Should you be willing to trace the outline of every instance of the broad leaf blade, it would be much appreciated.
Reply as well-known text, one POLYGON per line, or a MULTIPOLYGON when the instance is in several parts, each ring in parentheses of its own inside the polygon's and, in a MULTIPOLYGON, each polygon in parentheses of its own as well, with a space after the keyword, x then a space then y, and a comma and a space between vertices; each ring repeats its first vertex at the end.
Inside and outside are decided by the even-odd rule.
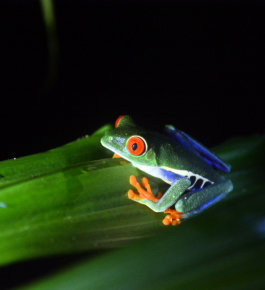
MULTIPOLYGON (((0 192, 0 249, 1 253, 0 260, 1 264, 38 257, 91 250, 92 249, 118 247, 126 244, 130 241, 154 234, 159 230, 168 231, 160 222, 164 214, 157 214, 145 207, 128 200, 126 193, 129 187, 128 179, 131 174, 141 177, 141 173, 129 164, 123 165, 120 160, 104 159, 96 161, 90 161, 95 154, 82 163, 82 153, 86 148, 104 155, 99 142, 99 137, 105 132, 99 132, 95 137, 97 141, 92 138, 88 138, 82 150, 72 142, 72 148, 66 153, 70 161, 66 166, 62 161, 60 166, 55 169, 52 162, 48 163, 47 170, 32 178, 32 169, 28 166, 25 174, 17 180, 3 186, 0 192), (90 145, 89 140, 93 141, 90 145)), ((223 147, 216 148, 216 152, 228 162, 237 168, 230 176, 236 188, 227 199, 192 221, 196 226, 197 220, 209 215, 211 223, 215 218, 217 223, 224 221, 224 217, 230 220, 238 213, 232 208, 226 205, 229 199, 237 199, 242 194, 247 201, 249 195, 259 196, 264 188, 264 182, 261 177, 264 168, 261 153, 264 146, 264 137, 250 139, 242 139, 228 143, 223 147), (252 146, 235 157, 236 146, 244 147, 244 143, 252 146), (246 159, 248 166, 243 165, 246 159)), ((196 230, 203 230, 209 222, 207 218, 196 230)), ((188 222, 184 222, 179 229, 184 228, 188 222)), ((42 166, 36 169, 41 170, 42 166)))
POLYGON ((97 131, 91 136, 86 136, 75 141, 67 144, 58 148, 53 149, 46 152, 32 155, 16 159, 16 158, 0 162, 0 189, 5 186, 42 176, 74 166, 92 160, 100 159, 111 155, 106 153, 106 151, 99 145, 99 141, 104 132, 110 129, 112 126, 106 125, 97 131))
POLYGON ((124 161, 111 159, 89 160, 107 155, 105 149, 98 143, 106 128, 89 137, 84 138, 48 152, 34 155, 15 160, 3 161, 0 165, 0 171, 3 177, 0 192, 0 265, 20 260, 57 254, 78 252, 92 249, 118 247, 133 239, 148 235, 153 228, 161 225, 153 218, 154 214, 142 207, 138 207, 132 202, 128 200, 126 193, 129 187, 128 180, 131 173, 139 177, 139 172, 128 163, 124 165, 124 161))
MULTIPOLYGON (((154 237, 138 242, 123 250, 115 251, 98 258, 84 262, 74 267, 25 288, 28 289, 141 289, 263 289, 265 284, 265 219, 264 206, 265 202, 264 181, 260 181, 261 183, 252 190, 251 186, 245 188, 246 196, 239 195, 216 205, 195 218, 187 221, 176 228, 164 228, 154 237)), ((264 170, 264 166, 257 167, 257 171, 264 170)))

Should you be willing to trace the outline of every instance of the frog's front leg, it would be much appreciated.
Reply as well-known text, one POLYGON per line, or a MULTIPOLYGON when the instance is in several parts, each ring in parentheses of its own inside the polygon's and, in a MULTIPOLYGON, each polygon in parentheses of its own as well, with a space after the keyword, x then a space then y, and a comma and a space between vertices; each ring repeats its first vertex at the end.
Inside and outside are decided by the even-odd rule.
POLYGON ((134 193, 132 190, 129 190, 128 195, 129 198, 139 203, 143 204, 147 206, 156 212, 164 212, 170 214, 162 221, 166 225, 172 224, 174 225, 178 223, 177 220, 180 220, 182 214, 175 210, 169 209, 176 201, 183 192, 189 187, 191 183, 189 179, 185 178, 180 178, 175 181, 161 198, 154 196, 146 178, 143 179, 142 182, 146 190, 143 189, 134 176, 130 176, 130 184, 136 188, 139 194, 134 193))
POLYGON ((190 217, 197 213, 198 213, 212 205, 220 200, 226 196, 230 192, 233 190, 233 183, 229 180, 222 180, 215 183, 206 187, 206 188, 196 191, 187 193, 180 198, 175 205, 176 210, 182 212, 184 218, 190 217))

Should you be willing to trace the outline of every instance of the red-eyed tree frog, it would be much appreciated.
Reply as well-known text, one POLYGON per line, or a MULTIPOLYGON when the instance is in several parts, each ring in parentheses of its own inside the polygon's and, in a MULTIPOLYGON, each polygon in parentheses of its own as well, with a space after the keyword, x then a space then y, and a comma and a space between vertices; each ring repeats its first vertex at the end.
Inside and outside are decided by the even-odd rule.
POLYGON ((217 202, 226 196, 233 188, 232 182, 216 171, 218 170, 226 173, 230 172, 230 166, 225 163, 198 142, 185 133, 177 129, 170 125, 166 126, 166 134, 148 131, 136 125, 130 117, 126 115, 118 118, 115 124, 115 129, 107 132, 101 140, 102 145, 115 153, 113 157, 120 157, 132 163, 133 166, 150 175, 159 178, 171 186, 168 189, 163 195, 159 193, 156 195, 153 194, 147 178, 142 178, 142 186, 137 180, 135 176, 130 176, 129 183, 138 190, 136 194, 131 188, 128 192, 129 199, 145 205, 156 212, 163 212, 167 214, 163 220, 163 225, 176 225, 180 223, 180 220, 193 216, 217 202))

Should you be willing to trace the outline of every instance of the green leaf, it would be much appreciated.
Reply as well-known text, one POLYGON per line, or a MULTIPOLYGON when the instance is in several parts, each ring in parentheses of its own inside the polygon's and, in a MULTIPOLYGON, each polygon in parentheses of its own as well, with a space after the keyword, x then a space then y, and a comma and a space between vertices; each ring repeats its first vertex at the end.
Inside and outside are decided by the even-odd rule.
MULTIPOLYGON (((194 218, 184 222, 179 227, 162 227, 150 238, 135 242, 125 249, 113 251, 100 257, 85 261, 69 269, 26 287, 26 289, 176 289, 263 289, 265 284, 265 215, 264 206, 265 202, 264 181, 264 135, 255 137, 234 139, 218 147, 215 151, 235 168, 230 175, 235 187, 233 192, 226 199, 194 218)), ((147 228, 143 223, 142 227, 147 228)), ((135 215, 131 219, 135 219, 135 215)))
MULTIPOLYGON (((229 176, 233 181, 235 189, 227 198, 197 217, 182 223, 179 227, 164 227, 161 222, 164 215, 155 213, 143 206, 128 200, 126 193, 129 187, 128 180, 131 174, 140 177, 142 173, 126 162, 109 158, 111 154, 102 147, 99 142, 100 138, 109 127, 107 126, 92 135, 47 152, 12 160, 0 162, 0 264, 4 265, 10 263, 40 257, 81 252, 96 249, 115 248, 130 244, 135 240, 136 245, 110 254, 86 263, 43 283, 43 288, 52 285, 64 289, 64 283, 77 290, 79 285, 93 285, 93 290, 113 282, 121 287, 130 282, 131 289, 142 286, 160 289, 162 284, 170 289, 171 285, 185 286, 191 276, 195 282, 200 273, 208 278, 200 285, 207 285, 206 280, 211 281, 217 277, 215 271, 212 277, 207 277, 209 262, 213 269, 228 267, 230 258, 233 272, 238 267, 245 271, 250 269, 243 264, 247 259, 251 262, 263 254, 264 232, 264 150, 265 136, 258 136, 231 140, 214 149, 219 156, 232 165, 233 171, 229 176), (99 278, 95 269, 102 269, 104 279, 99 278), (149 236, 153 237, 148 240, 142 239, 149 236)), ((250 271, 252 276, 257 278, 264 265, 261 261, 257 264, 257 271, 250 271)), ((163 185, 156 180, 157 185, 163 185)), ((154 183, 155 179, 149 178, 154 183)))
POLYGON ((75 141, 58 148, 50 150, 48 152, 36 154, 16 159, 16 158, 9 160, 0 162, 0 189, 9 185, 35 178, 78 165, 78 164, 110 156, 110 153, 108 153, 99 145, 99 141, 104 132, 110 129, 111 125, 106 125, 97 131, 91 136, 86 136, 75 141))
POLYGON ((109 127, 107 126, 98 131, 90 137, 83 138, 56 149, 43 153, 12 160, 0 162, 0 264, 4 264, 22 260, 58 254, 69 253, 98 249, 116 247, 126 244, 130 240, 139 238, 150 234, 152 229, 161 226, 157 219, 153 219, 154 214, 142 207, 135 206, 127 197, 129 175, 133 174, 138 177, 140 173, 128 163, 124 165, 124 161, 111 159, 98 159, 112 155, 100 145, 100 138, 109 127))

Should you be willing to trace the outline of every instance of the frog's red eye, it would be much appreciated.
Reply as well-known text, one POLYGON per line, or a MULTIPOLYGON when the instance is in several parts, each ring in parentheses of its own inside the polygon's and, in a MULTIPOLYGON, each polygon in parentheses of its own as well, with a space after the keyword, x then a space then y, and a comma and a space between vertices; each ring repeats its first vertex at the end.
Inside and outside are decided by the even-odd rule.
POLYGON ((115 122, 115 128, 117 128, 120 121, 124 116, 125 115, 120 115, 122 116, 119 116, 115 122))
POLYGON ((133 155, 138 156, 143 154, 146 150, 146 145, 145 141, 141 138, 136 136, 133 136, 129 138, 127 142, 127 148, 129 152, 133 155))

